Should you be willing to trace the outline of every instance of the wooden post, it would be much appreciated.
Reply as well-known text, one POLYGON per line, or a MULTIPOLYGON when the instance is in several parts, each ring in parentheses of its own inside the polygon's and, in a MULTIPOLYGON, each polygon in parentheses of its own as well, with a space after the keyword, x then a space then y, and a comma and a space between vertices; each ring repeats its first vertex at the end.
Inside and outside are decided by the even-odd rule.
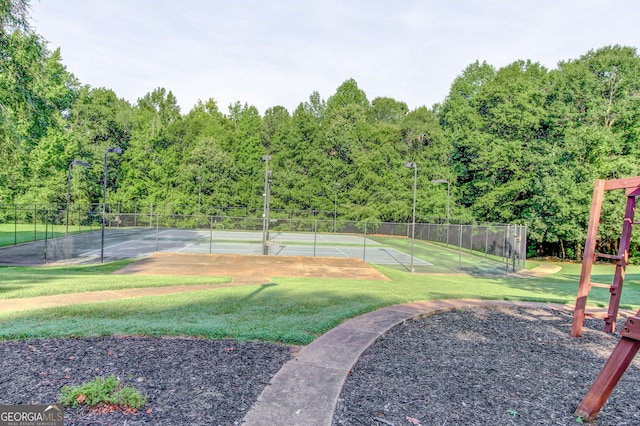
POLYGON ((635 317, 628 318, 621 334, 622 336, 612 353, 576 411, 574 415, 586 420, 590 420, 596 417, 636 354, 640 346, 640 311, 638 311, 635 317))
POLYGON ((584 320, 587 295, 590 289, 590 279, 592 267, 595 257, 595 248, 605 186, 605 180, 598 179, 595 182, 587 234, 577 298, 576 301, 572 326, 571 336, 578 337, 582 335, 582 328, 584 320))
POLYGON ((616 326, 616 320, 621 297, 623 282, 625 277, 626 265, 628 264, 630 243, 637 197, 633 194, 637 191, 628 190, 626 207, 619 246, 618 257, 616 264, 615 273, 613 283, 610 289, 611 296, 607 315, 605 319, 605 326, 604 331, 610 333, 615 332, 616 326))

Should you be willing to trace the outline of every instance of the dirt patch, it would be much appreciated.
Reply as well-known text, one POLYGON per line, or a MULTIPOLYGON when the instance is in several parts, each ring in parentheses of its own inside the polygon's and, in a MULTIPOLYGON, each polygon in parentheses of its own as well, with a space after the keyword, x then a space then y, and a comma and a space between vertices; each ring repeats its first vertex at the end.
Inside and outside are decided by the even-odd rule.
POLYGON ((508 277, 519 278, 537 278, 549 276, 561 271, 562 267, 558 265, 548 264, 542 264, 537 267, 533 269, 529 270, 523 270, 509 274, 508 277))
POLYGON ((121 274, 192 276, 219 276, 232 277, 234 282, 255 282, 260 283, 269 282, 270 277, 337 278, 371 280, 389 280, 384 275, 360 259, 350 258, 312 257, 297 256, 293 257, 285 256, 220 255, 172 253, 156 253, 151 256, 134 263, 116 272, 121 274))

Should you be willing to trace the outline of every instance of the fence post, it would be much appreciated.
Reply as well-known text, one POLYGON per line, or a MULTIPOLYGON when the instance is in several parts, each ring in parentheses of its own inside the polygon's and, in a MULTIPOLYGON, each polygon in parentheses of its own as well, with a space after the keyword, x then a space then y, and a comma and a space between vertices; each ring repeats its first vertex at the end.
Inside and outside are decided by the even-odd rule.
POLYGON ((524 228, 524 238, 523 236, 524 246, 525 250, 524 251, 525 254, 523 258, 523 269, 526 269, 526 259, 528 244, 527 246, 528 234, 528 227, 525 223, 524 228))
POLYGON ((461 260, 462 242, 462 224, 460 224, 459 227, 459 253, 458 272, 462 271, 461 270, 461 260))
POLYGON ((509 234, 510 228, 508 224, 506 227, 505 235, 505 239, 503 253, 503 258, 505 261, 505 268, 506 273, 508 273, 509 261, 509 234))
POLYGON ((449 241, 450 225, 451 227, 450 223, 447 223, 446 234, 446 246, 448 249, 449 245, 449 241))
POLYGON ((44 260, 48 259, 47 258, 47 252, 48 232, 48 210, 45 210, 45 230, 44 249, 44 260))
POLYGON ((213 219, 210 215, 209 217, 210 223, 210 239, 209 254, 213 253, 212 252, 212 246, 213 228, 213 219))
POLYGON ((17 204, 14 204, 14 245, 17 245, 17 204))
POLYGON ((519 227, 519 232, 520 242, 519 247, 518 266, 518 270, 522 270, 522 264, 521 262, 523 258, 523 256, 526 257, 526 246, 524 251, 523 248, 522 244, 523 238, 523 231, 524 225, 521 224, 519 227))
POLYGON ((487 258, 488 256, 488 238, 489 232, 488 225, 485 229, 485 254, 487 258))
POLYGON ((314 258, 316 256, 316 252, 317 236, 317 219, 314 219, 313 223, 314 227, 314 239, 313 254, 314 258))
POLYGON ((366 245, 367 227, 367 223, 365 220, 364 225, 364 230, 363 249, 363 261, 365 261, 366 257, 366 245))
POLYGON ((518 225, 514 225, 513 234, 512 238, 513 240, 511 252, 512 269, 512 273, 516 271, 515 267, 516 263, 516 251, 517 237, 517 233, 518 225))
POLYGON ((158 244, 159 234, 159 214, 156 214, 156 251, 158 251, 159 243, 158 244))

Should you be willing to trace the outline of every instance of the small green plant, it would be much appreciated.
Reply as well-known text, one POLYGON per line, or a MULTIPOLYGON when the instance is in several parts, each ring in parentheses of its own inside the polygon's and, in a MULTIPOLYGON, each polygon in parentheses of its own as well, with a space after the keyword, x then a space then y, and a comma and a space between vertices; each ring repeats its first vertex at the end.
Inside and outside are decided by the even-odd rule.
POLYGON ((106 378, 96 377, 94 380, 79 386, 62 386, 61 393, 60 403, 75 408, 80 404, 85 404, 90 407, 96 407, 100 405, 116 406, 128 409, 139 409, 147 403, 147 398, 143 396, 134 388, 129 386, 125 387, 120 387, 120 381, 113 375, 106 378))
POLYGON ((515 417, 519 414, 517 410, 512 409, 508 409, 507 412, 510 415, 515 417))
POLYGON ((585 423, 584 417, 583 419, 581 416, 578 416, 576 419, 577 423, 581 423, 581 424, 585 423))

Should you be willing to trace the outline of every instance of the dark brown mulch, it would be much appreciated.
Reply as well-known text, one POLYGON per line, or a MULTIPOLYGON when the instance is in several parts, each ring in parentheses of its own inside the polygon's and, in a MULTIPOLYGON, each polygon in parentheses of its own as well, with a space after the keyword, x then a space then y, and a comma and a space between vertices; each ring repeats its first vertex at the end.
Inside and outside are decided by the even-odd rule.
MULTIPOLYGON (((620 337, 603 333, 603 320, 586 319, 583 338, 570 337, 572 313, 540 309, 535 310, 478 308, 469 310, 447 312, 409 322, 392 330, 364 353, 342 390, 334 418, 333 425, 430 425, 579 425, 573 414, 620 337)), ((637 390, 640 383, 640 361, 638 356, 624 375, 593 425, 640 425, 640 402, 637 398, 637 390)))
POLYGON ((0 343, 0 353, 2 372, 0 379, 0 404, 53 404, 60 398, 60 388, 65 385, 80 385, 101 376, 106 377, 113 374, 125 385, 131 385, 150 398, 147 405, 135 415, 119 412, 98 414, 85 409, 66 409, 65 424, 78 425, 148 424, 153 425, 238 425, 271 378, 292 355, 294 348, 258 342, 242 342, 231 340, 207 340, 172 338, 128 337, 101 337, 97 338, 35 340, 0 343))

